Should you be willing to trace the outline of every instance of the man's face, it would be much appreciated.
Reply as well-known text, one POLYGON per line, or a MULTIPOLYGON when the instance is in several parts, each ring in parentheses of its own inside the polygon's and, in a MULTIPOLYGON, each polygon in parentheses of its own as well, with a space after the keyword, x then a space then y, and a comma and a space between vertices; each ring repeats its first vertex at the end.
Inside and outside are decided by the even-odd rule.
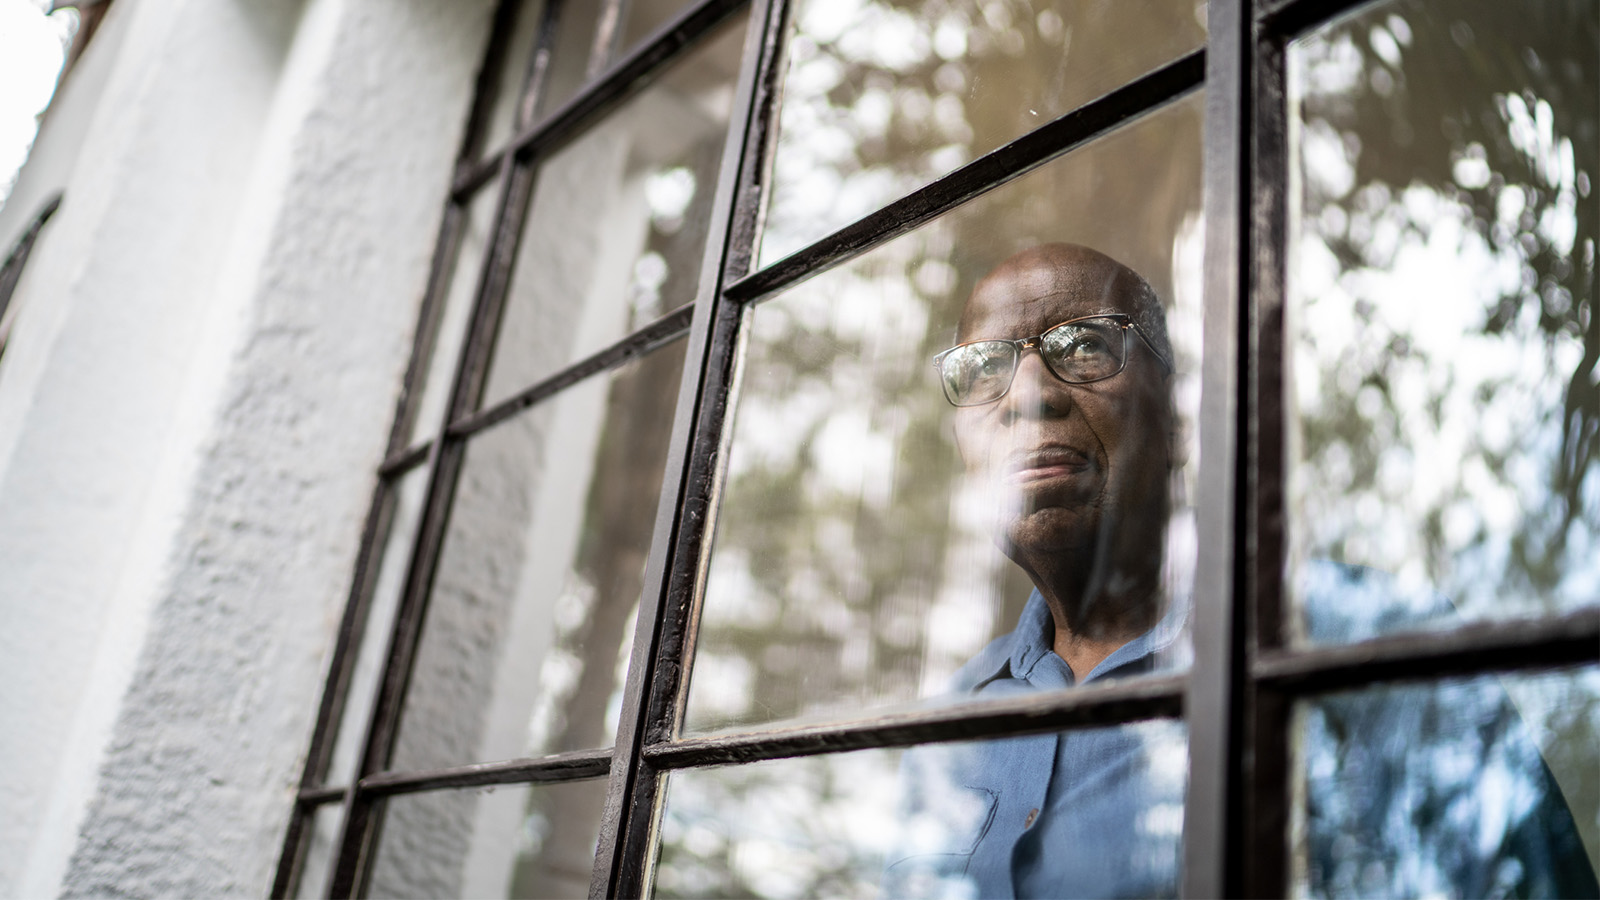
MULTIPOLYGON (((997 536, 1008 555, 1098 550, 1097 557, 1113 560, 1137 553, 1158 553, 1164 524, 1171 416, 1163 365, 1137 335, 1127 335, 1127 365, 1118 375, 1090 384, 1066 384, 1050 372, 1035 348, 1023 350, 1010 391, 996 402, 956 410, 954 434, 968 471, 984 480, 996 500, 997 536)), ((1069 319, 1108 313, 1133 314, 1138 281, 1126 267, 1092 250, 1066 245, 1050 245, 1021 252, 1000 265, 977 285, 963 312, 958 341, 1029 338, 1069 319)))

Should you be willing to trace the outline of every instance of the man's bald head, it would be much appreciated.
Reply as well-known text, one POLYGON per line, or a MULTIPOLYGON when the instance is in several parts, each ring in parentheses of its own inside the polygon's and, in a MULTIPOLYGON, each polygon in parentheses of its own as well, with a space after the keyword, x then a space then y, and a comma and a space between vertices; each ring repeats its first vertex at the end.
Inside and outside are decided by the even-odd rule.
POLYGON ((1019 281, 1026 284, 1025 294, 1039 297, 1068 293, 1083 296, 1099 295, 1120 306, 1133 318, 1169 371, 1173 368, 1173 356, 1166 326, 1165 312, 1155 291, 1141 275, 1114 259, 1092 248, 1070 243, 1050 243, 1029 248, 1011 256, 980 280, 963 311, 958 330, 958 343, 988 336, 971 334, 972 321, 981 307, 972 301, 1004 284, 1006 290, 1012 290, 1019 281))

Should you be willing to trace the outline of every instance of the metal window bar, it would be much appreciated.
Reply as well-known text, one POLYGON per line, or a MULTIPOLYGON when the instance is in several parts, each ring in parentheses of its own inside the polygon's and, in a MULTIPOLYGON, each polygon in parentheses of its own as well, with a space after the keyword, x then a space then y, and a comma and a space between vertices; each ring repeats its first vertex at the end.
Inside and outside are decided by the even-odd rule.
MULTIPOLYGON (((427 609, 429 594, 464 453, 464 440, 447 431, 429 446, 426 463, 431 468, 427 502, 415 540, 378 698, 369 720, 359 772, 364 778, 385 768, 398 728, 398 720, 427 609)), ((480 280, 465 344, 459 358, 445 423, 459 419, 477 405, 493 351, 493 342, 515 257, 521 226, 532 197, 537 161, 532 151, 500 154, 502 189, 496 212, 497 227, 480 280)), ((326 892, 333 897, 363 893, 381 828, 381 794, 368 795, 359 781, 349 787, 339 851, 326 892)), ((727 4, 712 2, 698 7, 628 61, 634 63, 637 87, 646 75, 653 74, 727 16, 727 4), (709 9, 718 11, 716 15, 693 15, 709 9)), ((626 94, 615 90, 616 83, 602 81, 590 87, 564 109, 577 113, 563 117, 564 128, 552 133, 567 139, 626 94)), ((552 3, 546 8, 545 34, 552 33, 559 4, 552 3)), ((543 88, 536 82, 525 89, 534 96, 543 88)))
POLYGON ((693 304, 688 303, 660 317, 631 334, 489 407, 461 418, 450 425, 446 433, 453 438, 464 438, 497 424, 573 385, 594 375, 623 365, 685 336, 692 316, 693 304))
MULTIPOLYGON (((1109 683, 1079 690, 888 711, 864 718, 824 724, 778 725, 753 732, 671 739, 643 746, 642 755, 662 769, 694 768, 827 753, 1111 725, 1181 716, 1189 678, 1182 674, 1109 683)), ((1258 661, 1253 676, 1269 689, 1297 697, 1411 680, 1434 680, 1454 674, 1504 673, 1555 668, 1591 661, 1600 638, 1600 610, 1585 610, 1555 619, 1479 624, 1446 633, 1389 636, 1358 643, 1276 654, 1258 661)), ((362 791, 389 794, 441 788, 524 782, 553 782, 600 775, 608 768, 612 751, 599 749, 410 772, 380 772, 361 779, 362 791)), ((302 792, 301 801, 316 803, 340 796, 343 790, 319 787, 302 792)))
POLYGON ((1378 0, 1256 0, 1255 16, 1258 32, 1282 44, 1355 8, 1378 0))
MULTIPOLYGON (((788 10, 783 0, 757 3, 725 155, 667 468, 680 478, 661 498, 615 757, 604 751, 611 782, 590 895, 635 896, 644 891, 663 774, 670 769, 1127 721, 1189 712, 1191 758, 1183 889, 1190 896, 1281 893, 1286 887, 1286 712, 1293 697, 1377 682, 1560 666, 1600 657, 1600 613, 1390 638, 1339 648, 1284 649, 1278 620, 1282 527, 1281 236, 1285 181, 1281 56, 1287 37, 1357 5, 1347 0, 1287 0, 1249 9, 1242 0, 1211 0, 1208 50, 1190 55, 1023 137, 754 275, 748 275, 776 106, 777 58, 788 10), (1208 532, 1232 537, 1202 549, 1196 586, 1195 665, 1192 674, 1004 705, 974 704, 747 735, 675 739, 692 645, 701 545, 715 509, 722 431, 745 301, 758 300, 873 247, 1202 83, 1207 87, 1205 146, 1206 234, 1201 516, 1208 532)), ((531 169, 504 162, 558 144, 635 90, 692 30, 689 22, 719 21, 739 5, 715 0, 692 7, 542 124, 523 133, 498 157, 508 196, 518 172, 531 181, 531 169)), ((476 315, 443 442, 428 442, 394 454, 384 467, 395 472, 459 449, 461 439, 595 371, 649 348, 640 332, 487 410, 465 413, 485 371, 492 331, 476 315)), ((424 772, 369 772, 344 796, 365 803, 391 793, 474 784, 569 780, 598 775, 599 750, 568 759, 515 760, 424 772)), ((503 214, 478 299, 485 305, 496 268, 507 269, 520 220, 503 214)), ((431 499, 436 526, 419 536, 411 575, 443 533, 431 499)), ((455 187, 483 184, 492 160, 485 160, 455 187)), ((309 805, 337 796, 327 788, 309 788, 300 799, 309 805)), ((373 735, 394 725, 391 711, 374 713, 373 735)), ((683 335, 680 318, 659 333, 664 341, 683 335)), ((347 845, 337 868, 354 866, 347 845)), ((408 603, 426 593, 408 586, 408 603)))
POLYGON ((743 301, 757 300, 851 259, 880 244, 911 231, 963 203, 1027 173, 1053 159, 1198 88, 1204 80, 1206 51, 1197 49, 990 152, 865 217, 760 270, 730 283, 725 292, 730 300, 743 301))
POLYGON ((313 807, 337 800, 343 800, 346 788, 341 786, 335 786, 302 790, 296 797, 299 802, 308 806, 313 807))
MULTIPOLYGON (((618 367, 681 338, 687 333, 692 315, 693 304, 689 303, 667 313, 630 334, 486 408, 467 413, 450 424, 445 433, 452 438, 466 437, 488 428, 595 374, 618 367)), ((434 438, 429 437, 396 453, 383 463, 379 473, 386 475, 407 471, 425 458, 434 438)))
POLYGON ((1235 196, 1252 204, 1236 233, 1249 283, 1238 307, 1245 326, 1239 333, 1249 350, 1237 372, 1245 411, 1239 432, 1247 452, 1243 495, 1236 498, 1247 522, 1236 530, 1236 571, 1244 572, 1243 590, 1235 592, 1248 606, 1243 659, 1246 671, 1230 681, 1235 708, 1243 711, 1243 728, 1237 731, 1234 770, 1243 774, 1226 808, 1223 894, 1247 896, 1284 896, 1289 889, 1289 824, 1292 813, 1289 719, 1295 699, 1376 684, 1595 663, 1600 657, 1600 609, 1512 622, 1467 624, 1448 631, 1406 634, 1342 646, 1290 648, 1285 628, 1284 566, 1286 557, 1287 483, 1285 376, 1289 351, 1285 329, 1290 163, 1285 55, 1292 40, 1364 4, 1365 0, 1257 0, 1248 28, 1239 29, 1249 53, 1241 56, 1244 134, 1249 150, 1246 181, 1235 196))
MULTIPOLYGON (((386 662, 377 697, 365 726, 363 749, 356 774, 357 778, 381 767, 394 733, 392 707, 397 709, 394 692, 403 688, 405 674, 395 672, 397 658, 408 661, 413 650, 423 611, 418 608, 415 580, 420 556, 425 570, 432 562, 428 554, 419 554, 419 548, 426 548, 429 534, 436 533, 442 538, 443 521, 439 511, 438 495, 441 488, 452 490, 460 456, 458 452, 446 458, 444 442, 434 441, 418 464, 430 466, 427 501, 414 539, 405 583, 386 651, 386 662)), ((356 879, 364 875, 360 863, 369 856, 377 838, 369 802, 362 799, 357 780, 344 791, 345 815, 338 840, 339 849, 324 892, 328 896, 349 896, 356 890, 356 879)), ((475 325, 480 316, 486 295, 495 283, 496 251, 503 237, 507 212, 516 205, 514 198, 518 184, 531 185, 531 178, 520 179, 507 159, 494 221, 500 223, 485 259, 472 317, 475 325)), ((503 51, 518 0, 504 0, 494 22, 498 33, 491 38, 490 51, 479 74, 471 125, 479 128, 491 103, 497 63, 494 52, 503 51)), ((442 306, 449 261, 436 252, 434 278, 430 278, 430 295, 424 305, 442 306)), ((417 390, 427 370, 426 358, 415 350, 408 372, 407 395, 417 390)), ((409 430, 408 401, 402 406, 391 435, 391 453, 409 430)), ((299 859, 294 859, 288 866, 280 865, 281 895, 294 889, 293 869, 298 868, 299 859)), ((543 10, 543 29, 551 27, 560 9, 560 0, 553 0, 543 10)), ((364 547, 361 566, 372 566, 372 555, 381 551, 381 542, 364 547)), ((338 718, 318 722, 319 731, 327 732, 330 745, 332 729, 337 727, 338 718)), ((467 157, 477 136, 470 130, 464 140, 461 158, 467 157)), ((453 198, 451 204, 458 222, 464 218, 461 205, 467 198, 453 198)), ((454 390, 445 415, 453 414, 459 390, 454 390)), ((469 328, 468 347, 463 349, 461 361, 465 362, 474 330, 469 328)), ((535 93, 540 85, 529 83, 523 91, 535 93)), ((436 320, 438 313, 427 309, 424 314, 436 320)), ((336 703, 342 703, 343 697, 333 690, 336 703)), ((458 366, 455 382, 458 386, 462 376, 458 366)), ((340 669, 348 668, 347 661, 339 659, 340 669)))
POLYGON ((674 710, 695 574, 686 564, 708 531, 720 434, 735 365, 739 310, 720 300, 721 286, 749 266, 761 205, 770 127, 776 106, 776 61, 784 20, 781 2, 753 0, 717 185, 665 470, 616 737, 616 760, 610 776, 590 888, 590 896, 633 896, 642 890, 659 798, 657 771, 641 756, 663 709, 674 710))
POLYGON ((1203 292, 1203 357, 1199 432, 1201 471, 1198 481, 1197 513, 1199 533, 1221 536, 1200 546, 1196 570, 1192 622, 1193 663, 1186 702, 1189 749, 1189 782, 1185 800, 1181 895, 1191 897, 1236 896, 1237 873, 1231 864, 1240 842, 1230 830, 1238 816, 1239 687, 1243 674, 1237 652, 1243 645, 1244 615, 1238 592, 1242 522, 1235 517, 1239 486, 1247 476, 1239 463, 1238 448, 1246 443, 1238 391, 1248 359, 1240 350, 1240 272, 1249 270, 1242 257, 1248 247, 1248 221, 1239 205, 1246 179, 1245 139, 1249 127, 1248 108, 1249 62, 1245 0, 1209 0, 1206 99, 1203 139, 1203 214, 1205 221, 1203 292))
POLYGON ((392 483, 381 480, 375 486, 358 553, 351 591, 336 639, 325 685, 295 804, 292 810, 271 892, 272 898, 285 897, 293 892, 298 881, 306 850, 305 841, 309 836, 308 827, 318 805, 344 796, 345 788, 329 789, 319 787, 325 776, 354 668, 354 655, 362 640, 377 576, 377 554, 385 544, 392 521, 395 498, 392 483))
MULTIPOLYGON (((665 492, 657 522, 673 531, 667 541, 656 540, 646 580, 647 589, 666 578, 665 595, 654 594, 656 605, 641 609, 638 634, 653 637, 635 645, 617 747, 629 749, 629 764, 614 769, 590 896, 638 896, 644 892, 664 769, 646 750, 664 760, 674 752, 666 748, 682 716, 684 674, 691 660, 697 580, 703 561, 700 545, 710 532, 729 386, 737 376, 733 363, 744 302, 765 296, 906 231, 1093 138, 1196 87, 1203 71, 1203 53, 1195 53, 993 152, 769 268, 738 282, 749 259, 730 245, 729 256, 714 267, 708 251, 707 273, 720 270, 727 287, 697 309, 689 359, 704 362, 697 388, 686 377, 675 426, 673 447, 693 440, 678 502, 670 506, 665 492), (662 555, 672 548, 671 564, 662 555)), ((768 146, 773 94, 771 90, 785 15, 769 15, 762 57, 747 59, 739 108, 746 117, 741 182, 755 187, 768 146)), ((752 196, 736 210, 735 219, 755 216, 760 197, 752 196)), ((774 757, 797 753, 774 742, 768 749, 774 757)), ((758 752, 763 738, 753 738, 747 751, 758 752)))
POLYGON ((1263 654, 1289 653, 1285 623, 1284 568, 1286 560, 1287 476, 1284 321, 1287 269, 1285 257, 1289 179, 1283 47, 1256 18, 1248 27, 1251 74, 1249 81, 1249 180, 1240 192, 1240 203, 1250 203, 1249 231, 1238 238, 1249 254, 1243 320, 1249 363, 1240 380, 1248 413, 1242 555, 1247 636, 1241 661, 1246 668, 1238 702, 1246 717, 1237 750, 1246 760, 1229 833, 1237 842, 1229 856, 1230 886, 1250 896, 1282 895, 1289 889, 1291 849, 1288 832, 1292 811, 1290 727, 1293 697, 1257 680, 1263 654), (1245 848, 1255 848, 1248 863, 1245 848))
POLYGON ((417 792, 445 788, 473 787, 517 783, 554 783, 601 777, 607 774, 611 766, 612 752, 607 749, 578 751, 537 758, 465 765, 425 771, 379 773, 362 779, 360 786, 363 793, 378 796, 417 792))
MULTIPOLYGON (((302 776, 300 793, 292 810, 271 891, 272 897, 285 897, 294 891, 304 856, 309 821, 317 802, 307 797, 324 779, 346 700, 356 650, 362 641, 377 574, 376 556, 386 544, 393 514, 395 480, 410 467, 379 470, 358 550, 352 585, 334 645, 302 776)), ((464 208, 451 201, 445 208, 418 317, 418 323, 387 445, 387 453, 393 455, 408 434, 415 414, 413 397, 418 393, 432 354, 445 291, 464 226, 464 208)), ((496 13, 485 61, 477 76, 474 98, 457 162, 471 154, 492 100, 495 65, 505 49, 517 0, 503 0, 496 13)))
POLYGON ((378 475, 382 478, 391 479, 413 469, 427 458, 433 442, 432 438, 427 438, 389 457, 379 466, 378 475))
MULTIPOLYGON (((425 507, 411 550, 405 582, 387 652, 383 676, 367 727, 358 772, 362 777, 385 768, 398 728, 398 719, 427 608, 428 595, 448 521, 450 504, 464 455, 462 443, 436 439, 431 445, 426 463, 430 471, 425 507)), ((449 414, 454 415, 469 401, 470 364, 481 355, 485 332, 497 317, 499 299, 503 297, 514 252, 502 250, 507 241, 515 243, 516 227, 508 222, 524 213, 531 192, 532 170, 506 159, 496 214, 497 228, 480 283, 449 405, 449 414)), ((327 895, 342 897, 360 893, 378 837, 378 818, 373 799, 362 796, 357 783, 350 788, 337 865, 332 869, 327 895)))
MULTIPOLYGON (((301 781, 302 789, 316 787, 325 779, 337 728, 346 702, 354 651, 362 642, 377 575, 377 557, 387 541, 393 517, 395 481, 406 469, 401 469, 389 477, 380 471, 359 548, 350 598, 335 642, 329 672, 301 781)), ((409 400, 431 354, 444 284, 458 243, 463 219, 459 206, 452 205, 446 210, 421 311, 416 341, 408 364, 406 378, 389 439, 390 448, 403 440, 413 414, 409 400)))
POLYGON ((646 746, 642 753, 654 767, 673 769, 741 763, 856 750, 900 747, 924 743, 1040 733, 1123 724, 1143 720, 1181 717, 1186 677, 1181 675, 1137 679, 1073 691, 1024 695, 997 700, 967 701, 929 710, 900 713, 883 713, 859 720, 825 725, 806 725, 727 735, 676 739, 646 746))
POLYGON ((459 176, 453 190, 458 195, 470 192, 494 176, 504 155, 546 154, 571 139, 599 117, 648 85, 653 77, 664 70, 664 64, 679 57, 688 47, 746 5, 747 0, 700 0, 664 25, 628 54, 594 76, 589 85, 538 122, 520 133, 502 150, 484 159, 459 176))

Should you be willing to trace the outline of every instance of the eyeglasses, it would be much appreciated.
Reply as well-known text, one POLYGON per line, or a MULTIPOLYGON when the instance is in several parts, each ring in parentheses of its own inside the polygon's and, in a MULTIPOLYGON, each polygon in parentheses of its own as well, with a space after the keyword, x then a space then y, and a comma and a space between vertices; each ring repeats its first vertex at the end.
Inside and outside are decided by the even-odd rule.
POLYGON ((1074 319, 1056 325, 1037 336, 1020 339, 996 339, 964 343, 939 353, 932 361, 939 373, 946 398, 957 407, 978 406, 999 400, 1010 389, 1024 349, 1037 348, 1046 367, 1060 380, 1077 385, 1104 380, 1121 373, 1127 362, 1127 333, 1134 330, 1167 372, 1170 366, 1131 317, 1124 314, 1107 314, 1074 319))

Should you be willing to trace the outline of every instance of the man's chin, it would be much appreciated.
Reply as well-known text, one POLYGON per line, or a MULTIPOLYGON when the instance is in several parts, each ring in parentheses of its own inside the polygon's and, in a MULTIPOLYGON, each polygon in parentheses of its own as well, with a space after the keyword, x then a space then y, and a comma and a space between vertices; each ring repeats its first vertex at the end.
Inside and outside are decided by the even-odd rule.
POLYGON ((1080 512, 1051 507, 1023 513, 1016 516, 1000 530, 1002 549, 1014 558, 1019 553, 1030 555, 1056 553, 1067 554, 1086 551, 1093 547, 1096 523, 1080 512))

